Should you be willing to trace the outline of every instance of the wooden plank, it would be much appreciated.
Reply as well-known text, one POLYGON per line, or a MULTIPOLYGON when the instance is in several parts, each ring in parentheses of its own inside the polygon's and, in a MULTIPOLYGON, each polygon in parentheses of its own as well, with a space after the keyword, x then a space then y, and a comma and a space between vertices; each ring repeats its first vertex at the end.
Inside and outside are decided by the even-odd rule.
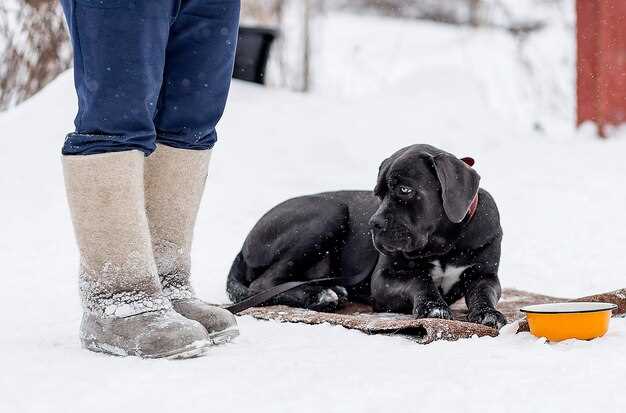
POLYGON ((579 125, 586 121, 599 122, 597 102, 599 101, 597 84, 596 80, 598 76, 596 53, 598 49, 599 41, 598 30, 599 10, 594 1, 582 0, 578 0, 576 5, 577 19, 577 125, 579 125))
POLYGON ((577 121, 578 125, 586 121, 591 121, 597 124, 600 136, 606 136, 607 126, 612 125, 616 126, 626 122, 626 2, 622 0, 577 0, 577 121))
POLYGON ((626 122, 626 2, 622 0, 602 0, 599 19, 600 31, 599 59, 598 66, 599 96, 600 125, 603 133, 605 125, 618 125, 626 122))

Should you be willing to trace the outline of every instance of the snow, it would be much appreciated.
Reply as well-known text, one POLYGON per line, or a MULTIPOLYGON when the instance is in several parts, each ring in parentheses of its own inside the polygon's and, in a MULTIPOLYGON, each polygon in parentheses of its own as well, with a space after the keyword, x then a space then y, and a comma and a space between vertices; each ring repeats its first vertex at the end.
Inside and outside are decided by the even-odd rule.
MULTIPOLYGON (((408 23, 400 37, 387 19, 337 16, 325 22, 327 39, 337 36, 314 93, 304 95, 235 82, 223 122, 197 227, 193 261, 197 292, 209 301, 224 302, 227 271, 247 232, 267 209, 288 197, 324 190, 373 187, 379 162, 401 146, 422 142, 475 158, 485 186, 498 201, 505 233, 501 273, 502 285, 567 297, 590 294, 624 287, 626 233, 624 229, 626 131, 618 130, 606 142, 593 137, 590 125, 577 131, 572 127, 573 91, 550 97, 549 88, 573 87, 568 65, 556 66, 540 44, 571 40, 562 29, 547 30, 526 47, 541 70, 536 76, 520 68, 514 39, 496 30, 474 30, 423 23, 408 23), (359 71, 351 53, 342 51, 340 25, 348 32, 371 30, 379 40, 405 39, 396 55, 387 55, 382 47, 361 58, 380 66, 379 57, 400 65, 388 78, 383 67, 375 77, 359 71), (354 74, 354 82, 344 89, 328 73, 354 74), (539 116, 547 127, 533 127, 539 116), (525 89, 543 91, 544 99, 525 89), (405 35, 420 32, 418 40, 405 35)), ((239 317, 242 335, 231 345, 215 348, 206 358, 178 362, 109 357, 81 350, 77 335, 80 316, 77 281, 78 263, 64 193, 59 150, 65 133, 71 130, 76 103, 69 71, 32 99, 0 117, 1 261, 0 412, 250 411, 261 412, 490 411, 624 411, 626 319, 614 319, 606 337, 590 342, 570 341, 551 345, 526 333, 515 335, 511 326, 499 337, 419 345, 398 337, 372 336, 334 326, 287 325, 239 317)), ((571 62, 572 46, 558 52, 571 62)))

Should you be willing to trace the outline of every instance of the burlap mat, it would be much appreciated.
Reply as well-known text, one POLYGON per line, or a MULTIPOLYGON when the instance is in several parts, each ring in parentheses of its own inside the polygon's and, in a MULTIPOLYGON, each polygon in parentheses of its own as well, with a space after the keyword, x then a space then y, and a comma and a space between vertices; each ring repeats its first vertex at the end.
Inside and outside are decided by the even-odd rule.
MULTIPOLYGON (((466 322, 467 309, 462 299, 452 306, 455 320, 427 319, 416 319, 409 315, 390 313, 373 313, 370 306, 351 303, 335 313, 325 313, 285 306, 272 306, 251 308, 241 313, 258 319, 297 323, 316 324, 328 323, 362 331, 368 334, 394 334, 406 336, 419 343, 426 344, 439 340, 453 341, 474 336, 498 336, 497 330, 482 325, 466 322)), ((526 305, 567 301, 595 301, 613 303, 619 307, 612 314, 617 316, 626 314, 626 289, 619 290, 572 300, 543 295, 512 289, 504 289, 498 308, 507 318, 509 322, 520 320, 518 331, 529 331, 523 314, 518 309, 526 305)))

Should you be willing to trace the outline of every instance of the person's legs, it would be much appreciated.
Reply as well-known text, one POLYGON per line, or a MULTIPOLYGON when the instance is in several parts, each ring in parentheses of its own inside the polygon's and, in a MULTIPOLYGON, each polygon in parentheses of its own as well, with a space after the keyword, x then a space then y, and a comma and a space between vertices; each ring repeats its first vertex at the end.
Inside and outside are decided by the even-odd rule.
POLYGON ((240 0, 181 0, 180 10, 172 26, 167 48, 162 90, 155 122, 157 135, 157 142, 174 148, 204 150, 212 148, 216 141, 217 137, 215 128, 224 111, 232 75, 237 42, 240 4, 240 0))
POLYGON ((74 75, 79 107, 75 122, 76 131, 68 134, 63 149, 63 155, 85 155, 138 149, 149 155, 155 148, 154 118, 162 82, 166 50, 171 23, 178 7, 178 0, 61 0, 69 27, 74 51, 74 75))
POLYGON ((191 261, 190 254, 194 226, 205 184, 212 147, 216 140, 215 127, 223 112, 232 74, 238 28, 239 0, 182 0, 180 11, 171 30, 166 56, 164 83, 155 120, 158 148, 146 161, 145 187, 147 213, 152 236, 157 267, 165 294, 171 299, 175 310, 184 316, 201 322, 215 340, 226 341, 238 334, 235 318, 225 310, 210 306, 195 298, 189 281, 191 261))
POLYGON ((69 135, 63 149, 63 164, 68 201, 80 254, 80 290, 84 313, 80 331, 82 344, 90 350, 122 355, 135 355, 145 357, 188 357, 202 354, 211 342, 206 329, 199 323, 185 318, 172 310, 171 301, 163 294, 157 273, 145 208, 144 185, 144 154, 153 151, 155 137, 152 119, 159 90, 170 21, 175 0, 63 0, 75 52, 76 87, 79 97, 79 113, 76 120, 77 132, 69 135))

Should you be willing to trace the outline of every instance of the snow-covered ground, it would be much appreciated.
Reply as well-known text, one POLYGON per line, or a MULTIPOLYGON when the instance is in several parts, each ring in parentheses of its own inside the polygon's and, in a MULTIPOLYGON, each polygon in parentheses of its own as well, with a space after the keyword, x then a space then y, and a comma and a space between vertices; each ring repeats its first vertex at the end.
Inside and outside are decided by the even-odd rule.
MULTIPOLYGON (((0 273, 3 281, 0 290, 0 412, 182 412, 201 411, 310 412, 447 411, 454 412, 625 411, 626 319, 615 319, 607 336, 596 341, 549 344, 523 333, 422 346, 398 337, 370 336, 338 327, 290 325, 239 318, 242 336, 230 345, 213 349, 208 357, 180 362, 108 357, 80 350, 77 334, 80 315, 76 278, 77 256, 64 196, 59 152, 65 133, 71 129, 76 104, 70 74, 66 73, 41 93, 0 118, 0 273)), ((411 23, 405 30, 422 32, 421 39, 406 39, 417 60, 411 65, 400 55, 402 69, 372 88, 372 76, 354 85, 355 92, 332 93, 319 82, 316 93, 305 95, 234 83, 198 224, 194 255, 195 281, 199 294, 210 301, 225 302, 224 284, 228 269, 248 230, 267 209, 287 197, 324 190, 373 187, 380 160, 404 145, 426 142, 458 154, 475 156, 483 184, 499 202, 505 234, 501 275, 503 285, 563 296, 583 295, 626 287, 626 233, 623 220, 626 207, 626 130, 603 142, 592 137, 590 127, 576 133, 562 108, 573 108, 571 90, 553 111, 533 94, 513 91, 545 87, 544 79, 521 73, 512 37, 488 30, 475 31, 425 23, 411 23), (534 128, 535 115, 549 121, 549 128, 534 128)), ((394 38, 395 26, 376 18, 354 21, 342 16, 343 27, 377 28, 376 36, 394 38)), ((354 69, 353 56, 347 52, 327 61, 337 70, 354 69)), ((570 77, 570 69, 553 67, 549 55, 543 71, 570 77)), ((545 77, 558 85, 557 75, 545 77)))

